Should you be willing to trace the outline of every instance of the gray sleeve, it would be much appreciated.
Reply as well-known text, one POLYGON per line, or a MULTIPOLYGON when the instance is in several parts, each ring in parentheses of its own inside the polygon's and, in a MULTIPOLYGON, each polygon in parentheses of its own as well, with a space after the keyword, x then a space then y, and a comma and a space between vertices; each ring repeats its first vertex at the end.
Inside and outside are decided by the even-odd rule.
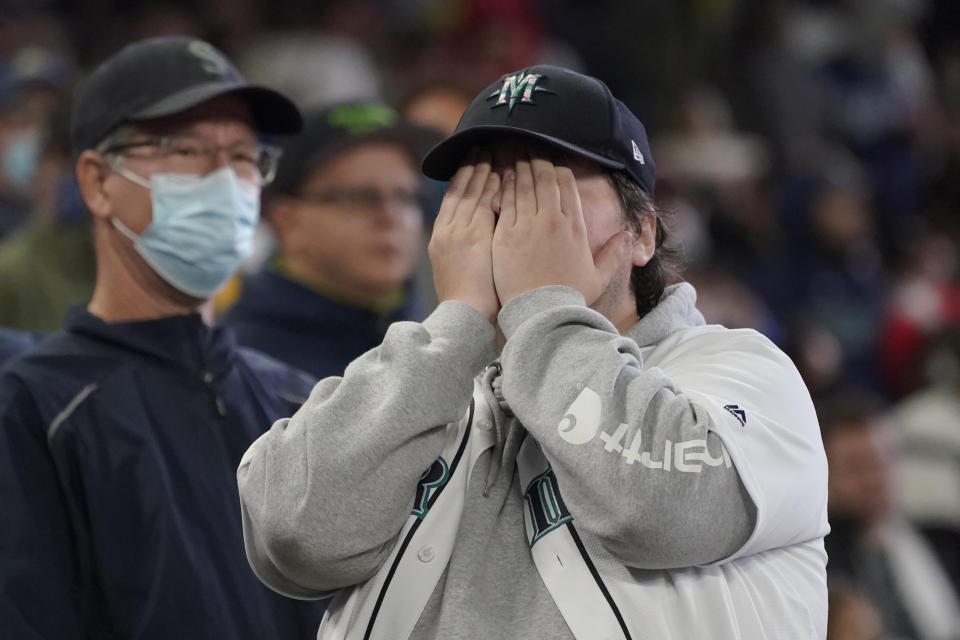
POLYGON ((715 432, 709 413, 691 402, 659 368, 644 368, 637 343, 621 335, 602 315, 586 307, 583 298, 572 288, 553 286, 530 291, 510 302, 500 313, 499 321, 507 340, 502 357, 504 398, 544 451, 556 475, 563 499, 578 526, 588 528, 619 560, 633 567, 653 569, 703 565, 729 556, 747 541, 755 525, 756 509, 715 432), (697 455, 711 463, 680 470, 671 465, 675 446, 700 447, 697 455))
POLYGON ((475 374, 496 357, 495 330, 484 317, 467 304, 446 301, 422 323, 400 322, 390 327, 382 344, 350 364, 343 375, 318 382, 306 403, 290 418, 280 420, 248 449, 237 471, 247 556, 256 574, 273 589, 292 597, 309 598, 365 580, 375 572, 388 555, 410 511, 418 480, 443 448, 446 424, 458 421, 469 406, 475 374))

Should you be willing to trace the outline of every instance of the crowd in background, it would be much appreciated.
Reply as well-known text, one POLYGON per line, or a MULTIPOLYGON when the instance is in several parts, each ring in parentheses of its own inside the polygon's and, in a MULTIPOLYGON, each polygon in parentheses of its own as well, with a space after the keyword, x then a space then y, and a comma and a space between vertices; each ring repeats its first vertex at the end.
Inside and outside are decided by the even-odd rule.
MULTIPOLYGON (((0 17, 0 326, 38 333, 57 329, 68 304, 90 297, 95 264, 83 205, 75 188, 65 126, 72 86, 91 66, 126 43, 152 34, 185 33, 207 39, 235 59, 250 80, 281 89, 306 108, 354 99, 383 100, 420 122, 450 132, 468 99, 502 73, 538 62, 561 64, 600 77, 646 123, 657 168, 657 201, 668 213, 707 321, 761 331, 792 356, 817 403, 831 470, 831 578, 835 605, 831 632, 840 636, 845 611, 869 633, 872 618, 892 637, 954 637, 937 630, 938 594, 960 589, 960 195, 960 7, 952 0, 723 0, 574 2, 570 0, 266 0, 137 2, 120 0, 5 0, 0 17)), ((443 186, 427 182, 427 229, 443 186)), ((271 253, 271 238, 265 230, 252 271, 271 253)), ((221 310, 230 306, 229 293, 217 301, 221 310)), ((942 607, 957 607, 944 595, 942 607)))

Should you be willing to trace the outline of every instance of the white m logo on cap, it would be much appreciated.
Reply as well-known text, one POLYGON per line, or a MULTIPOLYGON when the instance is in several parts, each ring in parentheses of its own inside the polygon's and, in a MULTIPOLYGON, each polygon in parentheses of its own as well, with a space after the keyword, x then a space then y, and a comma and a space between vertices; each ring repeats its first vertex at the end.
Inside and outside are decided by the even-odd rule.
POLYGON ((635 141, 631 140, 633 155, 635 160, 639 161, 641 165, 645 164, 644 156, 635 141))

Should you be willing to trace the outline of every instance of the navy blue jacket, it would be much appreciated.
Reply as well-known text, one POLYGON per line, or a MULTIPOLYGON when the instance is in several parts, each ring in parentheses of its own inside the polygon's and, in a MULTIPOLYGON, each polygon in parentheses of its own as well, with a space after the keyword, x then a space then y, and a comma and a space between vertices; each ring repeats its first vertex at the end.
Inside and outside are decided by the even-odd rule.
POLYGON ((208 328, 196 314, 139 322, 105 323, 78 306, 68 314, 65 327, 0 372, 0 638, 33 639, 113 638, 162 639, 313 639, 321 616, 321 604, 287 599, 268 590, 252 573, 245 556, 235 472, 245 448, 278 418, 291 415, 311 391, 310 378, 253 351, 237 348, 229 331, 208 328))
POLYGON ((340 376, 351 361, 380 344, 390 323, 403 320, 421 321, 424 315, 419 301, 411 286, 404 305, 394 313, 384 316, 367 309, 355 307, 327 297, 286 277, 270 267, 244 278, 240 297, 221 322, 234 329, 241 344, 261 351, 321 379, 330 376, 340 376))
POLYGON ((0 365, 15 356, 28 350, 42 338, 44 334, 39 332, 31 332, 4 328, 0 327, 0 365))

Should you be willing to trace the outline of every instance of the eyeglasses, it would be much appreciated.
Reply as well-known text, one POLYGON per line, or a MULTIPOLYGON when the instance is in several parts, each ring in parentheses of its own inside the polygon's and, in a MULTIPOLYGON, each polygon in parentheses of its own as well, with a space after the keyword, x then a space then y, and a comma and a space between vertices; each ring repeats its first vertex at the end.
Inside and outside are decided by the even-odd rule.
POLYGON ((103 150, 103 154, 119 154, 135 148, 153 147, 159 150, 162 158, 169 162, 171 171, 179 173, 202 174, 207 172, 217 165, 221 151, 227 152, 228 162, 240 179, 261 186, 269 184, 275 177, 278 162, 283 150, 278 146, 256 142, 240 142, 228 146, 216 145, 198 137, 179 134, 115 144, 103 150))
POLYGON ((297 198, 309 202, 326 205, 330 205, 349 210, 371 210, 384 207, 391 203, 403 208, 413 208, 420 209, 423 203, 422 194, 418 191, 399 188, 391 191, 385 191, 372 187, 339 187, 311 193, 301 194, 297 198))

